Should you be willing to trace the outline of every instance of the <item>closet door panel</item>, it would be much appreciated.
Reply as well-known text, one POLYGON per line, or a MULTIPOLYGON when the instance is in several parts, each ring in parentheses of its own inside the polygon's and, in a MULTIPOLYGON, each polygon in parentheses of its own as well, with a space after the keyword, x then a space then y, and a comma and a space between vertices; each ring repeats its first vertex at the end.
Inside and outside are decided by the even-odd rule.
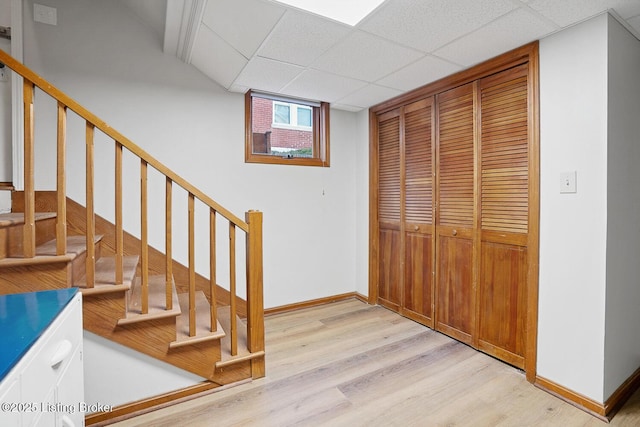
POLYGON ((480 349, 520 368, 524 368, 526 299, 527 259, 526 249, 514 245, 483 242, 482 247, 482 253, 479 301, 479 349, 480 349))
POLYGON ((379 298, 383 300, 382 303, 397 311, 399 310, 400 302, 400 238, 400 231, 381 227, 379 241, 380 250, 379 271, 379 287, 378 285, 379 298))
POLYGON ((437 329, 467 344, 471 344, 473 323, 472 324, 474 308, 471 303, 472 299, 472 271, 471 266, 473 250, 473 240, 469 237, 458 236, 454 237, 438 235, 438 284, 436 308, 437 316, 437 329))
POLYGON ((526 331, 527 261, 527 240, 529 224, 529 184, 528 67, 524 65, 494 75, 479 81, 481 189, 481 246, 478 299, 478 345, 480 349, 518 367, 524 367, 526 331))
POLYGON ((438 95, 437 102, 438 113, 437 148, 437 193, 438 198, 436 224, 437 245, 436 294, 436 328, 453 337, 467 343, 471 343, 475 320, 475 299, 473 289, 474 255, 474 193, 475 189, 474 128, 474 84, 468 84, 438 95))
POLYGON ((379 242, 378 279, 378 296, 382 303, 398 311, 401 301, 401 234, 401 186, 400 141, 400 119, 399 110, 395 110, 378 117, 378 208, 379 242))
POLYGON ((434 255, 433 222, 433 186, 434 182, 433 153, 433 113, 432 109, 433 97, 408 104, 403 110, 404 136, 404 194, 405 254, 402 314, 433 328, 433 259, 434 255))

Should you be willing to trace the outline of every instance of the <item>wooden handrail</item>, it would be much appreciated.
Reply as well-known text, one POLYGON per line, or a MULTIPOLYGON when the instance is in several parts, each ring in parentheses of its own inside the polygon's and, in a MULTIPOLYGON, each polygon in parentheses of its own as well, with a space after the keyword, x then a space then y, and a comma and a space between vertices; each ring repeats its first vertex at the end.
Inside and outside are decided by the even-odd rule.
MULTIPOLYGON (((121 144, 132 153, 145 161, 155 169, 201 201, 243 230, 248 232, 248 226, 245 222, 174 172, 112 127, 44 79, 0 49, 0 61, 19 74, 25 79, 25 85, 27 80, 31 82, 41 90, 54 98, 108 136, 121 144)), ((27 119, 25 116, 25 128, 27 119)))
POLYGON ((123 149, 140 158, 140 238, 141 314, 149 313, 149 286, 148 167, 152 167, 165 177, 165 206, 166 226, 165 230, 166 268, 165 276, 166 310, 173 309, 172 196, 174 183, 187 191, 188 198, 188 334, 196 337, 196 246, 195 221, 196 199, 209 207, 209 236, 210 240, 209 283, 210 328, 212 333, 217 330, 216 298, 217 284, 216 222, 218 213, 229 222, 229 287, 231 356, 238 356, 238 351, 236 233, 238 228, 246 233, 247 348, 251 355, 238 357, 236 361, 251 360, 251 373, 254 378, 264 376, 264 316, 262 286, 262 212, 248 211, 244 220, 237 217, 180 177, 96 116, 0 49, 0 61, 23 77, 25 124, 24 159, 25 186, 23 249, 25 257, 35 257, 34 120, 34 95, 36 86, 57 101, 57 161, 56 184, 57 193, 56 255, 64 255, 66 251, 67 216, 66 211, 66 171, 67 111, 71 110, 85 120, 86 260, 86 287, 95 287, 96 276, 94 158, 95 129, 113 140, 115 147, 115 231, 115 284, 124 284, 123 180, 123 149))

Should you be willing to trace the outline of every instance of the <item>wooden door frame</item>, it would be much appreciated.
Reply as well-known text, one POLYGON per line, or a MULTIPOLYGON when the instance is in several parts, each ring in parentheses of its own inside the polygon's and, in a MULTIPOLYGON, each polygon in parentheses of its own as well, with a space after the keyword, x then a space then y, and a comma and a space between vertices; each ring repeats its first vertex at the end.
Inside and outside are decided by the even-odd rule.
POLYGON ((529 77, 528 81, 529 147, 529 226, 527 246, 527 299, 526 318, 527 332, 525 346, 525 369, 526 377, 529 382, 534 382, 536 377, 538 308, 539 248, 539 186, 540 165, 539 146, 539 43, 535 41, 491 59, 471 68, 444 78, 370 108, 369 113, 369 231, 369 289, 368 302, 376 305, 378 298, 378 281, 379 231, 377 223, 378 211, 378 178, 377 115, 429 96, 434 96, 441 92, 482 78, 527 62, 529 77))

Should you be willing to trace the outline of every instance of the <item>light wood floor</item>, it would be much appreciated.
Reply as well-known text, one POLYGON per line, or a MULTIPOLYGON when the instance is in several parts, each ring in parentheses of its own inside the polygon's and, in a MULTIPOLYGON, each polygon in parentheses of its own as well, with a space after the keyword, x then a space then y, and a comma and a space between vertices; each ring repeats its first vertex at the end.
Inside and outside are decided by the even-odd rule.
MULTIPOLYGON (((367 305, 354 299, 303 310, 270 316, 266 320, 267 377, 121 422, 117 426, 285 426, 293 425, 367 426, 607 426, 603 422, 533 386, 525 380, 523 373, 473 349, 380 307, 367 305)), ((640 426, 640 395, 639 391, 613 419, 611 426, 640 426)))

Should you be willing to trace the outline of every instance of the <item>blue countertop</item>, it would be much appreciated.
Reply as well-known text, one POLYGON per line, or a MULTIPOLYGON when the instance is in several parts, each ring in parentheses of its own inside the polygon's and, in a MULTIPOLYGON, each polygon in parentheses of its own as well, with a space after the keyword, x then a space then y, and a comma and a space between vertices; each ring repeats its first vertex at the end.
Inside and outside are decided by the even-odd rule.
POLYGON ((0 380, 2 380, 64 308, 77 292, 78 288, 67 288, 63 289, 18 294, 0 295, 0 380))

